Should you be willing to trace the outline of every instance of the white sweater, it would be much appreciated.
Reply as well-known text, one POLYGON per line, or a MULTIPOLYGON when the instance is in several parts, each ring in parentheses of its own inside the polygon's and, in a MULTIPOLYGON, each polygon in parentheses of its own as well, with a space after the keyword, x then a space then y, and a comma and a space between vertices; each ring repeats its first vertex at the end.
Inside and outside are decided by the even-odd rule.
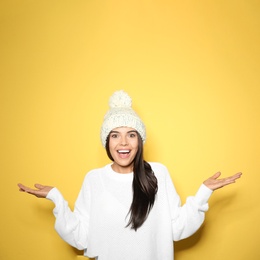
POLYGON ((158 190, 154 205, 147 219, 141 227, 135 231, 126 226, 128 222, 129 218, 128 212, 132 201, 132 185, 133 173, 125 174, 120 174, 113 171, 110 164, 102 168, 93 170, 88 173, 85 178, 74 208, 73 212, 69 209, 68 204, 64 199, 60 192, 55 188, 50 191, 47 197, 55 203, 55 207, 53 211, 56 218, 55 228, 59 235, 69 244, 81 250, 84 249, 85 256, 96 258, 100 260, 173 260, 173 242, 190 236, 199 229, 204 220, 205 213, 208 209, 207 202, 213 191, 202 184, 195 196, 187 198, 186 204, 181 207, 181 202, 172 182, 170 176, 166 167, 159 163, 150 163, 158 181, 158 190))

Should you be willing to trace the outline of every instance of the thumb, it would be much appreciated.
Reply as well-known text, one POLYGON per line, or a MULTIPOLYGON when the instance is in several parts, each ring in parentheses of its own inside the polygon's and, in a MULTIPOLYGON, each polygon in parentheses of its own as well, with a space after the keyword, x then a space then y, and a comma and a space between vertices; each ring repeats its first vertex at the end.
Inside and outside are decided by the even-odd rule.
POLYGON ((216 173, 210 178, 215 179, 216 179, 220 177, 221 173, 222 172, 218 172, 216 173))
POLYGON ((39 184, 37 184, 33 185, 38 189, 43 189, 45 187, 43 185, 39 184))

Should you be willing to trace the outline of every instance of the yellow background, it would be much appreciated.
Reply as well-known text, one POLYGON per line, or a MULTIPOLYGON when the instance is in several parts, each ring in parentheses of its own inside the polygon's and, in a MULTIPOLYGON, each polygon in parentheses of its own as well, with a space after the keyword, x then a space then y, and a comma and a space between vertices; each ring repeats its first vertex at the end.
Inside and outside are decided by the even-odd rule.
POLYGON ((202 228, 192 237, 175 244, 175 260, 231 260, 260 260, 259 243, 260 228, 259 224, 260 210, 259 196, 260 166, 259 154, 260 70, 259 64, 260 28, 260 3, 255 0, 205 1, 135 0, 130 1, 60 0, 29 1, 5 0, 0 3, 0 33, 1 65, 0 71, 1 169, 0 259, 7 260, 23 259, 58 260, 83 259, 79 252, 62 241, 54 230, 53 203, 20 193, 16 185, 19 181, 31 187, 35 182, 57 186, 73 208, 73 206, 85 174, 91 169, 103 166, 108 160, 99 140, 99 132, 103 117, 108 108, 108 99, 115 90, 123 89, 131 95, 134 107, 146 124, 148 137, 145 147, 145 160, 162 162, 167 166, 183 202, 188 195, 193 195, 202 181, 220 169, 224 177, 241 170, 244 177, 235 184, 215 192, 209 202, 210 207, 202 228))

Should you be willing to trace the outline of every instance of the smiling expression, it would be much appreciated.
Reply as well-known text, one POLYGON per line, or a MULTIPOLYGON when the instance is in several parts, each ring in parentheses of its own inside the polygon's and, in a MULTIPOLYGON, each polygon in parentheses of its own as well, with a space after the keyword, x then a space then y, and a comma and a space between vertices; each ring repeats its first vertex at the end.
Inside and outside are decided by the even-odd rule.
POLYGON ((120 173, 129 173, 133 171, 133 163, 138 150, 138 135, 136 130, 132 128, 126 127, 119 127, 112 130, 109 135, 109 150, 112 157, 114 161, 112 165, 112 169, 117 172, 120 173))

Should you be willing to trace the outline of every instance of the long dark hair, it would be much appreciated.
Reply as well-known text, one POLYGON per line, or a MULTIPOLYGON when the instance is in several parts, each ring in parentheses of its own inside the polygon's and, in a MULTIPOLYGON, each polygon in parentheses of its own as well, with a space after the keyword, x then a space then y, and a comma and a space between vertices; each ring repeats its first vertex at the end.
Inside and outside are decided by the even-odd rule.
MULTIPOLYGON (((138 150, 134 160, 133 172, 134 174, 132 185, 133 193, 133 199, 129 210, 130 218, 127 226, 129 226, 136 231, 144 223, 148 216, 154 204, 156 195, 158 188, 157 183, 157 179, 149 163, 146 162, 143 158, 143 142, 139 133, 137 131, 138 139, 138 150)), ((109 158, 114 161, 109 150, 109 134, 106 143, 106 151, 109 158)))

